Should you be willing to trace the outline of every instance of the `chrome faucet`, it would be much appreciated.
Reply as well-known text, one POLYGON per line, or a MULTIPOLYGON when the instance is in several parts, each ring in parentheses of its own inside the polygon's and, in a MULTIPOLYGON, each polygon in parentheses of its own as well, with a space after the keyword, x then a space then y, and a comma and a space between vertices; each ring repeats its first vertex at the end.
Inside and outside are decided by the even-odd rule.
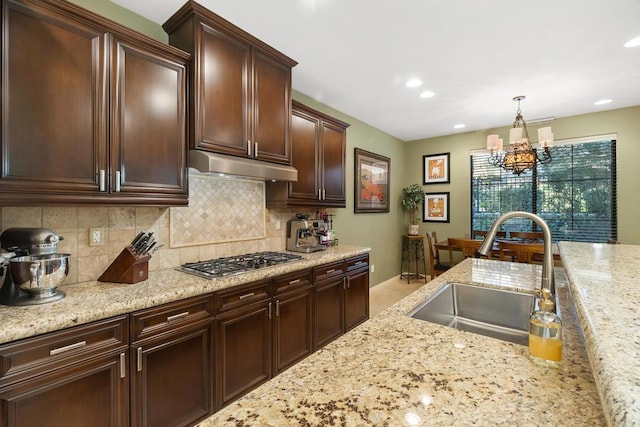
POLYGON ((476 252, 486 256, 491 252, 498 228, 507 220, 513 218, 524 218, 532 220, 542 229, 544 240, 544 256, 542 268, 541 290, 546 289, 550 291, 552 295, 555 295, 554 264, 552 249, 552 240, 550 228, 542 218, 534 214, 523 211, 514 211, 503 214, 496 219, 487 233, 483 242, 476 252))

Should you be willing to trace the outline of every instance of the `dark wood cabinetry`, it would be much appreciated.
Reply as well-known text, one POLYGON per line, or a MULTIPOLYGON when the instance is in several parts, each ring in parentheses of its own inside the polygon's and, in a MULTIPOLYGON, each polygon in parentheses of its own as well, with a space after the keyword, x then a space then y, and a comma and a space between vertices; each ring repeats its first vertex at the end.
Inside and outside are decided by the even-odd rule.
POLYGON ((137 426, 165 426, 169 427, 191 425, 211 413, 213 409, 213 357, 212 352, 213 330, 213 297, 209 296, 197 297, 138 312, 131 315, 131 347, 130 351, 131 369, 131 424, 137 426))
POLYGON ((194 59, 191 110, 191 148, 285 164, 291 164, 290 141, 291 115, 291 70, 296 62, 205 8, 193 2, 188 2, 163 25, 169 36, 169 43, 193 54, 194 59))
POLYGON ((3 205, 54 204, 126 204, 187 205, 186 137, 186 86, 188 54, 145 37, 65 1, 51 0, 3 0, 2 60, 3 76, 2 99, 2 172, 0 182, 0 201, 3 205))
POLYGON ((58 427, 91 425, 108 427, 129 425, 128 338, 128 319, 126 315, 116 318, 11 343, 0 346, 1 373, 0 382, 0 427, 16 427, 45 426, 58 427))
POLYGON ((321 206, 346 207, 346 179, 345 175, 346 147, 346 131, 348 124, 326 115, 294 100, 292 115, 292 166, 298 170, 298 182, 267 182, 267 205, 273 207, 300 206, 321 206))
POLYGON ((315 349, 320 348, 369 318, 369 288, 368 255, 351 258, 343 262, 327 264, 314 268, 314 283, 315 349))

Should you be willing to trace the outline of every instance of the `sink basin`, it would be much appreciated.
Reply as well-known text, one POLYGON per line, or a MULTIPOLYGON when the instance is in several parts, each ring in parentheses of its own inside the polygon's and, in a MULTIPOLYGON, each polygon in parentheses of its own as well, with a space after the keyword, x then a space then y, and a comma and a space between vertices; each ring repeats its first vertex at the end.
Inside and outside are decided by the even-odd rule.
POLYGON ((499 339, 523 345, 528 345, 528 331, 530 314, 534 310, 537 298, 533 295, 468 285, 459 283, 447 283, 434 293, 430 298, 413 309, 409 314, 413 318, 435 323, 461 330, 499 339))

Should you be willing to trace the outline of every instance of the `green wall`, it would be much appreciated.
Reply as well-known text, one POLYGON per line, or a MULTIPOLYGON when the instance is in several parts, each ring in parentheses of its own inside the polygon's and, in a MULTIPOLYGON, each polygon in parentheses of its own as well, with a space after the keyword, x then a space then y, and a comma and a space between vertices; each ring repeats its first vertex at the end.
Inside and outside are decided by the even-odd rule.
MULTIPOLYGON (((637 220, 640 216, 640 199, 637 186, 638 179, 635 175, 635 160, 640 158, 640 106, 632 107, 557 119, 550 123, 541 124, 540 127, 552 125, 554 138, 558 140, 617 133, 618 137, 617 141, 618 239, 621 243, 640 244, 640 228, 637 224, 637 220)), ((436 230, 439 240, 449 237, 468 237, 470 232, 470 151, 485 148, 487 135, 496 133, 504 136, 508 135, 508 127, 484 130, 407 142, 405 152, 407 181, 420 183, 422 174, 422 155, 450 152, 451 183, 447 184, 423 186, 426 192, 433 192, 450 191, 450 224, 422 223, 421 232, 436 230)), ((529 126, 530 135, 536 135, 537 127, 529 126)))
MULTIPOLYGON (((485 148, 486 135, 494 133, 507 135, 508 127, 452 135, 409 142, 404 142, 330 107, 294 91, 294 98, 312 107, 351 124, 347 131, 347 208, 329 210, 335 214, 334 228, 341 243, 372 247, 371 262, 376 268, 371 275, 371 285, 375 285, 399 274, 401 253, 401 235, 406 233, 407 219, 399 203, 402 188, 413 183, 422 184, 422 155, 451 152, 451 183, 422 186, 426 192, 450 191, 450 224, 421 223, 421 232, 436 231, 440 241, 449 236, 469 236, 470 220, 470 179, 469 156, 471 150, 485 148), (354 151, 356 147, 391 158, 390 195, 390 213, 358 214, 353 213, 354 195, 354 151)), ((552 122, 554 135, 557 140, 604 134, 617 133, 619 240, 623 243, 640 244, 640 229, 635 220, 640 217, 640 200, 637 189, 634 160, 640 158, 640 106, 559 119, 552 122)), ((167 37, 160 26, 107 0, 72 0, 73 2, 94 12, 167 43, 167 37)), ((535 135, 536 127, 531 126, 530 132, 535 135)))

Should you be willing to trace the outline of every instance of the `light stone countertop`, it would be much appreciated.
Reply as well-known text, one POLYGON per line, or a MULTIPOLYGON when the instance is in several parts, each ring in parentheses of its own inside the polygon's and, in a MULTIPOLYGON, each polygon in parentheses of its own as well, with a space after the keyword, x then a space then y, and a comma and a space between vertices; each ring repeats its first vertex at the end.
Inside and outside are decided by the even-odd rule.
POLYGON ((584 332, 587 351, 608 423, 615 426, 640 426, 640 246, 634 245, 561 242, 560 247, 561 256, 569 277, 571 294, 575 304, 578 319, 584 332))
POLYGON ((338 245, 325 250, 308 254, 300 253, 302 260, 290 262, 276 266, 261 268, 249 273, 211 280, 202 278, 173 269, 150 272, 148 280, 133 284, 124 284, 96 282, 88 282, 62 286, 58 288, 66 293, 66 297, 62 300, 46 304, 14 307, 0 305, 0 344, 115 316, 140 310, 242 284, 356 256, 370 252, 370 248, 345 245, 338 245))
POLYGON ((559 370, 538 366, 529 360, 527 347, 461 331, 411 318, 406 314, 446 282, 453 281, 527 292, 540 285, 540 266, 468 258, 453 269, 432 281, 394 305, 205 420, 198 426, 288 426, 311 425, 378 426, 459 426, 463 425, 486 426, 603 426, 605 419, 584 347, 584 342, 569 300, 566 278, 562 269, 556 268, 556 281, 564 326, 563 365, 559 370))

